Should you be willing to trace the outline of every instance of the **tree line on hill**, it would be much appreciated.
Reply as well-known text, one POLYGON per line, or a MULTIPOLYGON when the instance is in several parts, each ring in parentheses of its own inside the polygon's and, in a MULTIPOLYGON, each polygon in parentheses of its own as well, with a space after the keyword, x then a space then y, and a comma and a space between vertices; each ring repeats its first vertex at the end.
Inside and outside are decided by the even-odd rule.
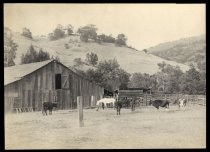
MULTIPOLYGON (((115 43, 116 46, 126 46, 127 36, 126 38, 125 34, 118 34, 118 35, 115 39, 112 35, 98 34, 97 35, 97 30, 96 26, 92 24, 88 24, 88 25, 78 28, 77 32, 75 33, 79 34, 81 42, 87 42, 90 40, 92 40, 100 44, 103 42, 111 43, 115 43)), ((71 25, 70 24, 65 27, 59 24, 54 30, 53 32, 48 34, 48 38, 51 40, 57 40, 65 37, 65 35, 72 35, 73 33, 73 26, 71 25), (65 34, 66 33, 68 34, 65 34)))
POLYGON ((159 70, 158 72, 152 75, 139 73, 135 73, 131 74, 122 69, 119 64, 117 60, 115 59, 106 60, 98 62, 97 54, 91 53, 86 55, 86 60, 82 62, 81 58, 75 58, 78 60, 75 60, 76 65, 86 63, 84 62, 94 65, 95 69, 91 68, 86 71, 87 72, 81 71, 79 72, 91 80, 96 82, 101 85, 108 90, 113 91, 117 89, 138 88, 151 88, 152 92, 161 91, 164 93, 176 93, 197 94, 206 94, 206 75, 205 64, 201 65, 198 61, 198 65, 196 68, 193 64, 188 71, 184 72, 177 66, 172 66, 163 62, 158 64, 159 70), (94 60, 93 64, 90 62, 94 60), (80 61, 79 63, 76 61, 80 61))
POLYGON ((51 59, 55 59, 59 61, 60 61, 59 57, 57 56, 54 58, 52 55, 50 58, 50 54, 46 51, 42 51, 44 50, 41 48, 39 48, 39 51, 36 50, 33 45, 30 45, 26 53, 24 54, 22 54, 21 59, 21 64, 26 64, 30 63, 39 62, 51 59))
MULTIPOLYGON (((82 61, 81 58, 76 58, 74 61, 76 65, 84 64, 85 63, 94 67, 89 69, 85 72, 84 71, 80 71, 83 75, 91 80, 96 82, 101 85, 105 88, 111 91, 118 89, 125 89, 129 87, 133 88, 142 87, 146 88, 150 88, 154 91, 162 91, 166 93, 175 93, 198 94, 206 94, 206 62, 204 57, 202 56, 197 57, 196 64, 198 65, 191 65, 189 70, 183 73, 178 66, 174 67, 164 62, 158 64, 160 71, 152 75, 147 74, 137 73, 131 74, 122 69, 116 59, 105 60, 103 61, 99 61, 97 54, 91 53, 86 53, 86 57, 85 61, 82 61)), ((18 45, 13 41, 10 29, 6 29, 4 32, 4 67, 15 65, 14 59, 15 59, 18 45)), ((36 50, 32 44, 24 55, 23 53, 21 59, 21 64, 43 61, 54 58, 54 56, 50 57, 49 53, 39 48, 39 51, 36 50)), ((59 60, 59 56, 54 59, 59 60)))

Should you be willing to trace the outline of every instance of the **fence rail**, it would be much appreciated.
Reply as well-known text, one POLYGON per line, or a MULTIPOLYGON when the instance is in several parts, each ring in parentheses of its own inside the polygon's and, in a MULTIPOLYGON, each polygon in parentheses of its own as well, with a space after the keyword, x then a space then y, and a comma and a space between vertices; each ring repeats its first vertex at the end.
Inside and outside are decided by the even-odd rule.
POLYGON ((175 103, 175 100, 180 98, 188 100, 186 101, 193 104, 201 104, 206 105, 206 95, 195 95, 179 94, 153 94, 151 95, 146 95, 147 97, 148 99, 148 97, 154 99, 167 100, 173 103, 174 101, 175 103))
MULTIPOLYGON (((37 103, 34 105, 23 105, 22 103, 22 99, 18 97, 6 97, 4 98, 5 108, 5 112, 19 113, 28 112, 38 111, 42 110, 42 109, 38 107, 38 103, 37 103)), ((96 101, 102 98, 102 96, 97 96, 91 95, 93 96, 82 96, 83 98, 83 107, 86 108, 92 108, 96 107, 96 101)), ((77 107, 77 103, 72 104, 74 105, 70 105, 71 110, 72 109, 76 109, 77 107)), ((45 100, 44 101, 41 97, 39 101, 39 103, 43 103, 45 100)), ((58 103, 61 104, 62 104, 62 102, 58 103)), ((61 106, 65 106, 67 105, 63 105, 61 106)), ((71 104, 70 102, 69 104, 71 104)))
MULTIPOLYGON (((166 100, 170 101, 172 104, 176 99, 180 98, 183 98, 187 100, 187 102, 191 103, 192 104, 206 105, 206 95, 192 95, 174 94, 145 94, 135 98, 137 99, 136 106, 142 107, 143 106, 148 106, 150 101, 155 99, 166 100)), ((37 107, 30 107, 32 106, 27 107, 23 106, 20 98, 16 97, 5 97, 5 110, 8 111, 19 113, 24 112, 31 112, 36 111, 41 109, 37 109, 37 107)), ((96 105, 97 100, 101 99, 103 97, 95 96, 84 96, 84 101, 86 101, 83 106, 85 107, 83 108, 89 107, 89 108, 97 106, 96 105)), ((76 109, 76 106, 75 107, 76 109)))

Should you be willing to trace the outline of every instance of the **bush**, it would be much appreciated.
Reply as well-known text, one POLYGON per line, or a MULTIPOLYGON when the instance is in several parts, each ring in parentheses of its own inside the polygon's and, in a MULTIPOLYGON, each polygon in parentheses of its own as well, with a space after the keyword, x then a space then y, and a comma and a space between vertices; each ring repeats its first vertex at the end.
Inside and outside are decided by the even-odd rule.
POLYGON ((79 66, 83 64, 82 60, 80 59, 82 58, 75 58, 74 60, 75 66, 79 66))
POLYGON ((22 35, 25 37, 32 39, 32 34, 29 29, 25 28, 23 28, 22 35))
POLYGON ((65 32, 61 29, 56 28, 54 31, 54 35, 55 39, 58 39, 66 37, 65 36, 65 32))
POLYGON ((97 39, 97 32, 96 34, 97 27, 96 29, 95 25, 90 25, 92 24, 85 26, 78 29, 77 33, 81 34, 80 35, 80 40, 86 42, 88 42, 88 39, 92 39, 96 41, 97 39))
POLYGON ((88 52, 86 55, 86 61, 87 63, 92 65, 95 66, 97 64, 98 60, 98 58, 97 54, 91 52, 90 55, 88 52))
POLYGON ((67 49, 69 49, 69 46, 66 42, 65 47, 67 49))
POLYGON ((115 41, 116 46, 121 46, 126 45, 127 38, 126 37, 124 34, 118 34, 117 39, 115 41))
POLYGON ((36 62, 40 62, 42 61, 49 60, 50 58, 50 56, 48 52, 44 52, 41 48, 38 53, 34 48, 33 45, 31 45, 26 53, 27 54, 22 54, 21 59, 21 63, 24 64, 36 62))

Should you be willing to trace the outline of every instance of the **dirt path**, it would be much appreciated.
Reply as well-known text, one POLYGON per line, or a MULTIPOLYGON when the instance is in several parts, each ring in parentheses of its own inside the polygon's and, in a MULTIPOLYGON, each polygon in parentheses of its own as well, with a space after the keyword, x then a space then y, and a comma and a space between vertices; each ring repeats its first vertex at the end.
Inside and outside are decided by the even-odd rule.
POLYGON ((85 127, 81 128, 78 127, 78 115, 76 110, 71 111, 69 110, 63 110, 55 111, 51 116, 42 116, 41 112, 6 115, 5 118, 5 141, 6 149, 72 149, 94 148, 98 149, 117 148, 138 148, 136 149, 145 148, 206 148, 206 111, 204 106, 192 106, 184 110, 178 110, 177 107, 171 107, 168 112, 164 109, 156 110, 154 107, 137 109, 133 112, 129 109, 122 109, 120 116, 116 115, 116 111, 112 109, 95 111, 94 109, 84 110, 84 119, 85 127))

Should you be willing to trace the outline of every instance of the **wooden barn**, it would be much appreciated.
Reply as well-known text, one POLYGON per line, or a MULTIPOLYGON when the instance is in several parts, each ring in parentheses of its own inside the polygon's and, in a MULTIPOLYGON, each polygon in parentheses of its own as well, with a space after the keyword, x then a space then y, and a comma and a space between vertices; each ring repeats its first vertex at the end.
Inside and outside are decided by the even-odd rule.
POLYGON ((18 65, 13 66, 4 68, 4 85, 5 107, 5 112, 9 111, 13 111, 19 109, 27 111, 29 109, 37 111, 42 110, 42 101, 52 101, 56 100, 58 103, 58 109, 73 109, 77 107, 77 96, 83 96, 83 106, 88 107, 95 106, 97 100, 101 99, 104 93, 104 89, 100 86, 95 83, 90 81, 79 74, 73 70, 67 67, 61 63, 55 60, 47 60, 47 61, 18 65))

